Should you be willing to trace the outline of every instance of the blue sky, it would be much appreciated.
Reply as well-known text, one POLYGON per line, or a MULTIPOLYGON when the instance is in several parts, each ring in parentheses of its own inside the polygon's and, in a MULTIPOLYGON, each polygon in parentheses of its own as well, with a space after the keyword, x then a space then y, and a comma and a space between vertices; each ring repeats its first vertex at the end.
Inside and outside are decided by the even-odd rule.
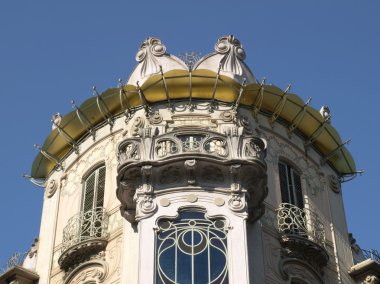
POLYGON ((379 106, 380 26, 380 1, 303 1, 299 0, 279 1, 149 1, 130 3, 123 1, 0 1, 0 118, 2 122, 0 172, 0 214, 1 218, 0 241, 0 266, 14 251, 26 251, 39 232, 43 191, 21 178, 23 172, 29 173, 32 162, 37 153, 32 144, 42 144, 51 128, 51 115, 58 111, 64 114, 71 111, 70 100, 75 99, 79 104, 92 95, 92 86, 96 84, 99 90, 115 86, 119 77, 126 79, 135 64, 135 55, 140 43, 148 36, 160 37, 170 53, 177 54, 187 51, 198 51, 203 55, 211 52, 219 36, 233 33, 244 45, 247 55, 246 61, 257 78, 267 77, 267 82, 285 88, 288 83, 292 83, 292 90, 305 100, 309 97, 313 97, 312 106, 319 109, 321 105, 329 105, 333 116, 332 123, 338 130, 343 140, 353 138, 348 148, 355 158, 358 169, 364 168, 366 172, 363 176, 343 185, 343 192, 349 228, 363 248, 380 248, 379 229, 379 205, 380 190, 377 179, 380 154, 378 143, 380 137, 378 121, 379 106))

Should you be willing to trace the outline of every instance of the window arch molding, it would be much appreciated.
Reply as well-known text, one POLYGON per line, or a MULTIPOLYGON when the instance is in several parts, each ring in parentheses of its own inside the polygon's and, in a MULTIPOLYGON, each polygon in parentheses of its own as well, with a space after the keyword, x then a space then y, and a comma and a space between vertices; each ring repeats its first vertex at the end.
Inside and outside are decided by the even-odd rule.
POLYGON ((200 191, 196 189, 187 188, 187 190, 168 194, 162 194, 157 196, 157 211, 152 215, 139 221, 138 228, 140 237, 139 242, 139 264, 138 275, 139 283, 156 283, 156 241, 159 221, 165 219, 174 219, 179 216, 179 212, 189 210, 194 210, 200 212, 204 212, 206 217, 213 220, 221 218, 226 221, 225 225, 228 229, 226 243, 228 254, 228 275, 229 283, 249 283, 249 273, 247 243, 246 224, 247 215, 242 214, 238 214, 230 209, 227 202, 229 197, 220 193, 204 191, 200 191), (224 199, 224 202, 220 203, 214 200, 219 200, 224 199), (197 197, 194 199, 189 197, 197 197))
POLYGON ((282 163, 286 164, 292 167, 299 175, 302 180, 304 177, 304 171, 295 163, 294 162, 291 158, 281 155, 279 157, 278 155, 278 160, 277 164, 282 163))
POLYGON ((85 171, 82 175, 81 182, 82 185, 86 180, 93 172, 99 168, 104 166, 106 169, 107 172, 106 164, 104 160, 101 160, 96 162, 87 169, 85 171))
POLYGON ((158 218, 156 222, 157 226, 156 242, 155 272, 156 276, 155 279, 157 284, 184 283, 191 280, 191 283, 228 283, 228 246, 227 242, 229 226, 226 218, 217 216, 209 217, 206 210, 200 207, 186 207, 178 210, 177 218, 158 218))

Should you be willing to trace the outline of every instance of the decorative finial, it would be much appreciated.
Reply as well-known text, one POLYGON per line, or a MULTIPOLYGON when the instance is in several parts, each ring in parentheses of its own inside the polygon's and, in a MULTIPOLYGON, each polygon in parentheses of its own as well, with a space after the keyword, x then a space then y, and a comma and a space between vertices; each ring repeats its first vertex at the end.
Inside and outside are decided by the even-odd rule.
POLYGON ((243 69, 240 63, 245 59, 246 55, 244 50, 239 40, 232 35, 227 35, 229 36, 224 36, 219 39, 215 46, 215 51, 219 54, 224 55, 220 62, 222 71, 229 72, 241 76, 243 75, 243 69))
POLYGON ((160 39, 154 38, 149 36, 141 45, 136 55, 136 60, 142 64, 140 72, 141 79, 149 75, 157 73, 160 71, 160 65, 156 58, 164 55, 166 51, 166 47, 162 44, 160 39))
POLYGON ((323 119, 329 123, 331 122, 331 114, 330 110, 328 106, 322 106, 320 110, 320 114, 322 115, 323 119))
POLYGON ((186 52, 181 54, 180 53, 178 57, 190 68, 191 68, 200 60, 201 56, 202 55, 198 52, 194 51, 189 51, 191 52, 186 52))
POLYGON ((56 129, 58 125, 59 126, 60 125, 62 118, 61 114, 58 112, 56 113, 52 116, 52 130, 56 129))

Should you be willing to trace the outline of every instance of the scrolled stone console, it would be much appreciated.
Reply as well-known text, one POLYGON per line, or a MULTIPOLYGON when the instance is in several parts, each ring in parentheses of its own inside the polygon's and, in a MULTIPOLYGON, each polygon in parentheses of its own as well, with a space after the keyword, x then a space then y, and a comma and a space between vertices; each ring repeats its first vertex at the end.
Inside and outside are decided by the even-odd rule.
POLYGON ((157 207, 156 196, 173 192, 200 190, 219 193, 229 196, 228 203, 229 209, 236 214, 246 214, 250 221, 256 220, 263 214, 262 203, 267 194, 267 180, 265 159, 266 149, 266 140, 250 135, 243 135, 242 127, 231 126, 226 129, 224 134, 200 128, 178 128, 158 136, 151 128, 140 129, 141 136, 128 138, 120 143, 118 149, 118 158, 119 162, 117 183, 118 183, 117 195, 121 203, 121 213, 129 222, 135 222, 153 215, 157 207))

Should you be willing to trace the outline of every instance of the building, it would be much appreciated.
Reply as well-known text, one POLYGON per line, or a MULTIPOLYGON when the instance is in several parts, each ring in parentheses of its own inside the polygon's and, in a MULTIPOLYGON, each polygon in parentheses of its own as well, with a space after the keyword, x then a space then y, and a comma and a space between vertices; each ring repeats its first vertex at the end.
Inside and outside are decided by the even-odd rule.
POLYGON ((25 258, 15 259, 0 277, 0 283, 182 283, 378 283, 380 274, 379 256, 374 250, 368 255, 358 247, 348 233, 341 192, 341 183, 356 175, 355 163, 331 122, 330 110, 324 106, 319 112, 290 91, 290 86, 285 90, 258 81, 244 62, 245 50, 235 36, 224 36, 217 41, 214 52, 198 60, 194 54, 189 54, 182 60, 166 52, 166 46, 157 38, 146 38, 136 54, 137 65, 126 83, 99 94, 95 87, 94 96, 64 116, 57 114, 53 117, 53 128, 33 163, 31 181, 46 187, 39 239, 25 258))

